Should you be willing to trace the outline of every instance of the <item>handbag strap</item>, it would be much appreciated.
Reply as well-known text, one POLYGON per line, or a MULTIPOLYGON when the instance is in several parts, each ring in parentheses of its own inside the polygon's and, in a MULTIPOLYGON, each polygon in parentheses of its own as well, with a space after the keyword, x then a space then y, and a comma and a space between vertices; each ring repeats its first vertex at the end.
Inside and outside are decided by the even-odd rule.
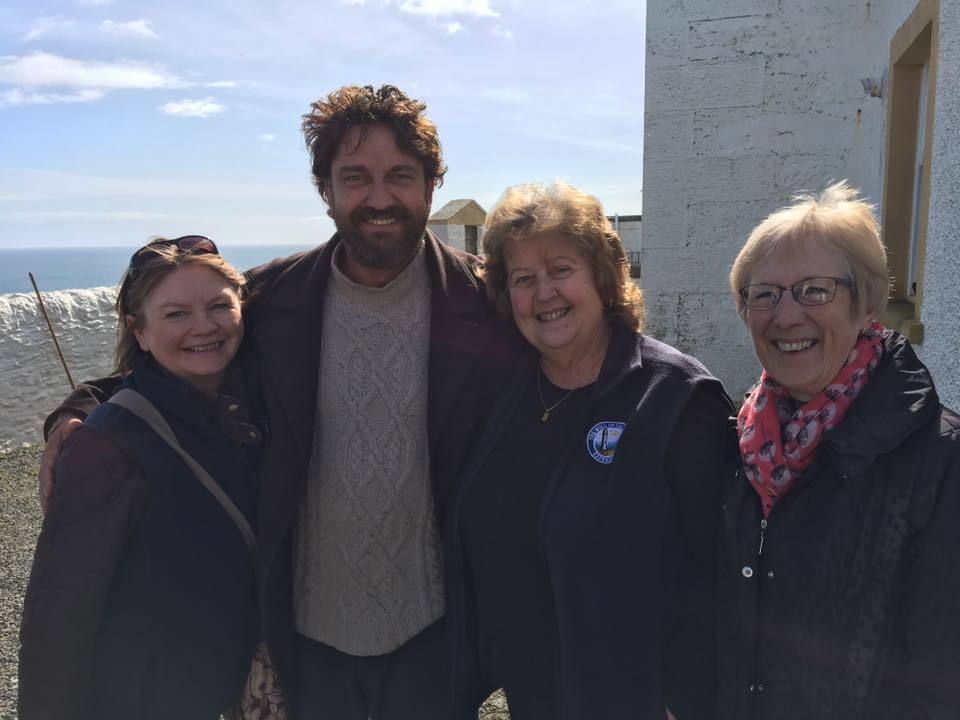
POLYGON ((183 460, 193 472, 201 483, 214 497, 234 522, 240 531, 250 553, 252 559, 256 564, 257 546, 257 539, 249 523, 241 511, 211 475, 188 453, 181 447, 169 425, 154 405, 140 393, 129 388, 121 388, 110 397, 108 401, 124 408, 140 418, 150 426, 158 436, 168 444, 183 460))

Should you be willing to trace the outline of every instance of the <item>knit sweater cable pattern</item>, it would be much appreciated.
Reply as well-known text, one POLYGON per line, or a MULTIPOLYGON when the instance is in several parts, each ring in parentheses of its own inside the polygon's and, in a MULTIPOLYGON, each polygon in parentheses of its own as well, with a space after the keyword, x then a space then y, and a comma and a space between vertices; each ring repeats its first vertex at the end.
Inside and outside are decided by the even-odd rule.
POLYGON ((335 258, 324 305, 315 436, 304 503, 299 511, 295 547, 294 605, 297 632, 352 655, 365 656, 390 653, 444 615, 441 560, 430 482, 427 413, 430 319, 430 282, 423 249, 398 278, 380 289, 354 284, 337 269, 335 258))

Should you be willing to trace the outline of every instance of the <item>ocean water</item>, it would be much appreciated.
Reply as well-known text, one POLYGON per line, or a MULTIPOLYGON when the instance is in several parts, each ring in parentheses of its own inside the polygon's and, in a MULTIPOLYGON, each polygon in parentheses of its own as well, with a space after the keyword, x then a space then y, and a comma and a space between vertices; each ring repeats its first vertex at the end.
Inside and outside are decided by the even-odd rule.
MULTIPOLYGON (((32 292, 27 272, 32 272, 41 291, 110 286, 116 286, 128 264, 135 247, 61 247, 33 249, 0 249, 0 293, 32 292)), ((277 257, 283 257, 313 247, 308 245, 220 245, 219 249, 222 255, 237 268, 243 270, 256 266, 277 257)))

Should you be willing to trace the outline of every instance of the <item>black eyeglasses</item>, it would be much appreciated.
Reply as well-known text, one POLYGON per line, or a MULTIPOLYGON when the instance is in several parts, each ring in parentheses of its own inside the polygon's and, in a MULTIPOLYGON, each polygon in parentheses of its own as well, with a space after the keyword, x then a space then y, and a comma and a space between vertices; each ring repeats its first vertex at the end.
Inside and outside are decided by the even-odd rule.
POLYGON ((834 300, 836 296, 838 286, 842 285, 852 289, 854 285, 851 279, 832 277, 812 277, 801 280, 789 287, 768 283, 762 283, 749 285, 740 289, 739 293, 744 304, 748 309, 757 311, 770 310, 777 306, 781 299, 784 291, 789 289, 795 300, 800 304, 807 306, 816 306, 826 304, 834 300))
POLYGON ((173 239, 159 239, 152 241, 135 252, 131 258, 127 275, 131 280, 142 269, 152 256, 156 255, 156 250, 163 247, 175 246, 182 254, 220 254, 214 242, 205 236, 197 235, 187 235, 173 239))

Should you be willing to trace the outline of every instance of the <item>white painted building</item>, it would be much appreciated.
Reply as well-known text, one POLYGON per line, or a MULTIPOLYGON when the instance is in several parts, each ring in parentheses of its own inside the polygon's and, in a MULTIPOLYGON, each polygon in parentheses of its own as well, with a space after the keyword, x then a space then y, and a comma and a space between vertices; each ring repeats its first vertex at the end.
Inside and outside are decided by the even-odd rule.
POLYGON ((733 396, 740 395, 759 373, 747 332, 737 317, 726 283, 732 261, 754 225, 801 190, 819 190, 832 180, 847 178, 880 207, 893 280, 891 314, 885 320, 909 333, 932 372, 945 403, 960 407, 960 142, 960 2, 951 0, 648 0, 647 15, 643 276, 651 333, 699 357, 724 380, 733 396))

